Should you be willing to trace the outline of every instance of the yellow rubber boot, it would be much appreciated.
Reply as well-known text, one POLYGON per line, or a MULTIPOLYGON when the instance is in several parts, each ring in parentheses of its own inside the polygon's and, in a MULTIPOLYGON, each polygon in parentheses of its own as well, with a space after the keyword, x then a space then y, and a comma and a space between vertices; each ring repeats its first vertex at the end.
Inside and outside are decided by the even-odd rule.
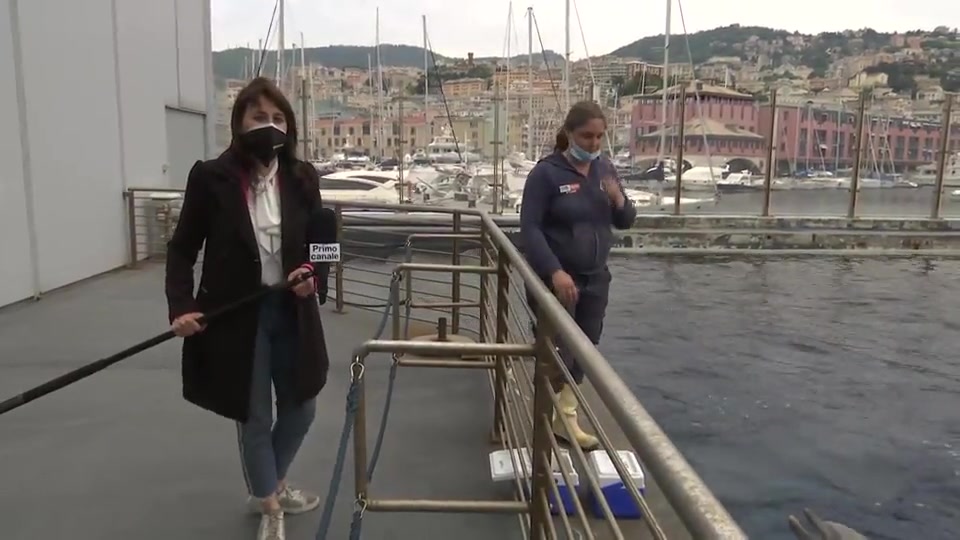
POLYGON ((597 449, 600 445, 599 440, 595 437, 583 431, 579 426, 577 413, 578 405, 575 393, 569 385, 564 385, 558 395, 560 406, 559 411, 554 411, 553 422, 553 430, 555 435, 560 439, 572 443, 568 439, 567 435, 568 431, 563 428, 561 414, 569 421, 570 427, 570 435, 574 438, 576 443, 585 451, 597 449))

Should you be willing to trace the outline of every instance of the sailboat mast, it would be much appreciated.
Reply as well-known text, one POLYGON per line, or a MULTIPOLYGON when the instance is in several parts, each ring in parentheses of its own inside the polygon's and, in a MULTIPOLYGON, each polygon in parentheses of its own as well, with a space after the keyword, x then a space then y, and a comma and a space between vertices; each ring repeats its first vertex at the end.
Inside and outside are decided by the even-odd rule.
POLYGON ((422 15, 423 37, 424 61, 424 118, 426 123, 429 104, 429 62, 428 49, 427 26, 426 16, 422 15))
MULTIPOLYGON (((369 110, 369 131, 372 141, 377 141, 378 136, 377 133, 377 125, 375 121, 375 108, 371 98, 369 110)), ((370 96, 373 97, 373 85, 375 82, 373 75, 372 60, 372 55, 368 52, 368 83, 370 90, 370 96)), ((378 143, 371 145, 371 154, 378 147, 378 143)))
MULTIPOLYGON (((244 61, 243 66, 243 70, 242 75, 245 80, 248 79, 248 71, 250 62, 249 61, 252 56, 252 54, 244 61)), ((250 45, 248 41, 245 48, 250 49, 250 45)))
MULTIPOLYGON (((669 60, 669 50, 671 27, 671 18, 672 0, 666 0, 666 17, 664 47, 664 59, 661 78, 663 82, 661 112, 661 133, 658 154, 658 162, 663 161, 666 154, 667 125, 668 103, 669 60)), ((681 163, 676 165, 680 167, 681 163)))
POLYGON ((300 51, 301 55, 300 61, 301 59, 301 76, 305 78, 306 72, 305 51, 304 36, 303 32, 300 33, 301 41, 301 49, 300 51))
POLYGON ((316 138, 317 132, 316 134, 315 120, 317 117, 316 111, 315 90, 313 74, 312 68, 308 68, 307 74, 309 87, 310 111, 310 138, 313 143, 312 147, 314 156, 319 153, 318 149, 320 143, 318 138, 316 138))
POLYGON ((302 103, 301 114, 301 121, 302 133, 303 159, 309 159, 309 144, 311 140, 310 131, 310 125, 311 123, 308 119, 308 105, 307 84, 305 54, 304 37, 303 31, 300 34, 300 91, 302 103))
POLYGON ((512 0, 508 5, 507 39, 506 50, 506 61, 505 88, 505 125, 504 130, 506 143, 509 151, 514 151, 509 149, 510 137, 510 90, 511 50, 511 42, 513 26, 513 19, 512 0))
POLYGON ((378 128, 378 140, 379 152, 381 159, 384 155, 384 124, 383 97, 383 76, 381 60, 380 45, 379 7, 376 10, 376 31, 375 35, 376 43, 377 79, 378 86, 377 91, 378 128))
POLYGON ((611 134, 611 140, 610 146, 611 156, 614 156, 616 151, 618 142, 617 137, 619 130, 620 97, 617 88, 613 87, 614 95, 614 111, 613 115, 614 119, 613 124, 614 124, 614 128, 611 134))
POLYGON ((284 66, 285 44, 285 0, 279 0, 278 42, 277 76, 281 90, 283 89, 284 83, 284 66))
POLYGON ((838 103, 837 116, 837 134, 835 137, 835 147, 834 145, 835 163, 834 172, 837 176, 840 168, 840 140, 841 130, 843 123, 843 117, 842 113, 843 109, 843 103, 842 101, 838 103))
POLYGON ((528 33, 528 63, 527 78, 528 100, 527 131, 527 154, 526 159, 530 160, 534 159, 533 150, 534 147, 533 134, 534 115, 533 110, 533 7, 527 7, 528 33))
POLYGON ((564 115, 570 108, 570 26, 570 0, 566 0, 565 5, 565 60, 563 76, 564 88, 564 115))

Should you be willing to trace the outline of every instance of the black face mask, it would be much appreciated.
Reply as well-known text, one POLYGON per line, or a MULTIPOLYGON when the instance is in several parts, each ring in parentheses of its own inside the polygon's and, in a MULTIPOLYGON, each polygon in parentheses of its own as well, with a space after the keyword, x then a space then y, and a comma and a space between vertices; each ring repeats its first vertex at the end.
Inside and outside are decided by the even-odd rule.
POLYGON ((238 139, 241 147, 242 151, 254 158, 264 165, 269 165, 277 156, 280 150, 286 142, 287 136, 284 132, 272 124, 252 129, 240 135, 238 139))

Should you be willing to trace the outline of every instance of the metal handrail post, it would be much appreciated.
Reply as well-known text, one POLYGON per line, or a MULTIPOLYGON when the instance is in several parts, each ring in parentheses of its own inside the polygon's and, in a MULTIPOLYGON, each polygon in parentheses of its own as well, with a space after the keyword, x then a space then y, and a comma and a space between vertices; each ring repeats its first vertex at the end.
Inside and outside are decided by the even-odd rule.
POLYGON ((682 85, 679 92, 678 114, 679 118, 677 148, 677 164, 675 182, 675 189, 673 214, 679 216, 681 211, 682 176, 684 165, 684 158, 685 124, 686 88, 682 85))
POLYGON ((864 137, 864 122, 866 103, 866 94, 861 92, 856 120, 855 135, 856 146, 854 150, 854 159, 851 182, 851 191, 849 201, 847 218, 852 220, 856 218, 860 175, 860 170, 867 137, 864 137))
POLYGON ((777 107, 777 89, 773 88, 770 94, 770 109, 771 113, 768 126, 769 132, 767 136, 766 161, 766 168, 764 172, 763 197, 763 201, 761 217, 770 217, 771 199, 771 194, 773 175, 776 169, 774 161, 775 149, 779 138, 776 133, 778 112, 777 107))
POLYGON ((496 272, 497 274, 497 286, 496 343, 505 343, 507 339, 507 324, 509 313, 509 274, 510 270, 509 263, 506 256, 502 251, 498 250, 498 256, 496 272))
POLYGON ((135 191, 132 189, 128 189, 124 193, 128 218, 128 240, 129 244, 130 260, 128 266, 130 268, 135 268, 138 263, 138 251, 136 233, 136 214, 135 191))
POLYGON ((362 368, 358 354, 354 365, 361 365, 360 371, 356 371, 352 365, 351 370, 351 376, 356 378, 356 393, 357 407, 354 415, 353 432, 355 492, 355 501, 365 500, 368 488, 368 464, 366 418, 365 385, 365 379, 362 375, 362 368))
MULTIPOLYGON (((461 277, 460 273, 455 271, 452 275, 451 284, 451 299, 453 303, 459 303, 461 295, 461 277)), ((451 331, 455 334, 459 332, 460 326, 460 308, 455 306, 451 308, 451 331)), ((452 264, 457 267, 460 263, 460 254, 459 252, 460 242, 458 238, 454 237, 452 243, 452 264)), ((461 231, 461 214, 453 214, 453 233, 458 235, 461 231)))
MULTIPOLYGON (((550 325, 537 322, 536 334, 534 379, 533 424, 531 459, 532 475, 530 505, 530 540, 537 540, 546 535, 546 522, 551 519, 549 512, 548 496, 549 482, 553 482, 552 477, 550 433, 547 428, 552 417, 553 407, 551 398, 552 388, 550 381, 552 371, 551 342, 549 338, 550 325)), ((540 316, 542 308, 537 309, 538 321, 543 321, 540 316)))
MULTIPOLYGON (((497 343, 506 343, 508 338, 508 329, 507 322, 509 314, 509 264, 504 254, 498 250, 497 263, 497 286, 495 339, 497 343)), ((507 378, 506 367, 506 361, 502 356, 494 359, 495 364, 494 387, 494 418, 491 435, 491 439, 495 442, 499 442, 503 426, 503 406, 506 393, 507 378)))
MULTIPOLYGON (((480 308, 479 317, 479 337, 481 342, 485 341, 487 332, 486 327, 488 315, 487 310, 488 283, 489 277, 485 274, 480 276, 479 297, 480 308)), ((488 238, 487 237, 487 227, 486 223, 481 223, 480 246, 480 266, 489 266, 489 257, 487 251, 488 238)))
POLYGON ((931 215, 931 219, 939 219, 941 214, 942 198, 946 165, 946 160, 949 148, 953 95, 947 93, 943 106, 943 113, 941 132, 941 137, 939 151, 937 158, 937 166, 933 204, 931 215))
MULTIPOLYGON (((341 255, 341 260, 335 263, 335 284, 336 288, 335 305, 335 311, 338 313, 344 313, 344 293, 343 289, 344 277, 344 267, 341 255)), ((336 219, 336 234, 337 242, 343 244, 343 223, 342 206, 336 203, 334 207, 336 219)))
MULTIPOLYGON (((391 332, 393 340, 409 339, 409 336, 402 335, 401 303, 399 300, 399 294, 394 295, 393 290, 394 285, 399 291, 399 283, 395 284, 391 282, 391 288, 389 294, 389 298, 391 313, 391 332)), ((406 279, 408 287, 412 277, 408 270, 407 272, 394 272, 392 280, 398 279, 398 275, 402 279, 406 279)), ((410 302, 409 297, 407 307, 409 311, 410 302)))

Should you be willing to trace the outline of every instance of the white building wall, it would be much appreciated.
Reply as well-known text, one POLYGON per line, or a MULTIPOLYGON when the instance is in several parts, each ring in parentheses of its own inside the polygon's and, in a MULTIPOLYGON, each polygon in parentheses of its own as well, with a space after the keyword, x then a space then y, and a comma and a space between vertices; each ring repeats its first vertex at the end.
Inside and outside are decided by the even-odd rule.
POLYGON ((6 120, 0 123, 0 162, 6 165, 0 168, 0 305, 5 305, 30 295, 33 289, 30 259, 30 246, 26 202, 21 135, 21 120, 17 106, 18 100, 17 79, 8 75, 15 72, 14 37, 10 17, 6 16, 7 6, 4 0, 0 2, 0 73, 9 74, 0 78, 0 103, 7 104, 6 120), (14 104, 12 111, 9 104, 14 104))
POLYGON ((214 107, 208 0, 0 0, 0 72, 14 75, 0 78, 0 101, 16 104, 16 113, 0 126, 0 160, 8 165, 0 170, 0 307, 124 265, 128 259, 127 219, 122 193, 129 187, 183 187, 182 164, 207 157, 211 150, 215 116, 205 116, 214 107), (169 110, 193 120, 176 123, 183 137, 196 142, 169 148, 167 130, 169 110))

